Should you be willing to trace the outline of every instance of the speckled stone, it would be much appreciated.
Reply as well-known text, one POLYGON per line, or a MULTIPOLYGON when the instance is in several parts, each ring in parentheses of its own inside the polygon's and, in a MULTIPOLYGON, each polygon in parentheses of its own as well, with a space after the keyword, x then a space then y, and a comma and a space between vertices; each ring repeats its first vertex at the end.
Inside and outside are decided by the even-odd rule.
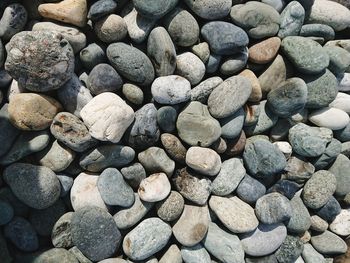
POLYGON ((181 215, 183 211, 185 202, 183 197, 182 196, 182 195, 175 191, 171 191, 168 197, 162 201, 157 203, 156 207, 157 213, 158 216, 163 220, 167 222, 173 221, 179 218, 181 215))
POLYGON ((170 159, 166 153, 162 148, 156 147, 153 146, 138 154, 138 159, 140 162, 144 167, 147 172, 152 173, 162 172, 166 174, 169 178, 173 174, 175 167, 175 162, 171 159, 170 159))
POLYGON ((347 250, 347 245, 344 240, 335 234, 329 231, 326 231, 322 233, 311 237, 311 243, 314 248, 319 252, 323 254, 330 254, 328 255, 337 254, 341 254, 346 252, 347 250))
POLYGON ((194 146, 189 148, 186 154, 186 163, 189 167, 202 174, 209 176, 214 176, 218 174, 221 168, 221 159, 219 155, 213 150, 208 148, 198 147, 194 146))
POLYGON ((161 136, 161 141, 164 148, 170 157, 175 161, 179 162, 183 164, 185 163, 186 154, 187 150, 183 145, 181 141, 175 136, 169 133, 163 133, 161 136))
POLYGON ((280 38, 276 37, 271 37, 249 47, 249 60, 254 63, 259 64, 265 64, 270 62, 274 59, 277 54, 280 47, 281 42, 280 38))
POLYGON ((218 77, 212 77, 203 81, 193 88, 191 89, 190 93, 191 97, 191 101, 198 101, 204 104, 206 104, 209 96, 212 91, 223 82, 222 78, 218 77))
POLYGON ((281 21, 280 28, 278 32, 278 37, 283 38, 289 36, 298 36, 303 25, 305 17, 305 10, 301 4, 297 1, 292 1, 285 7, 281 14, 281 21))
POLYGON ((296 260, 300 257, 304 247, 304 245, 300 238, 294 236, 288 235, 284 241, 281 245, 281 247, 277 250, 275 254, 278 261, 278 262, 282 263, 293 262, 297 262, 296 260))
POLYGON ((290 200, 291 210, 291 216, 289 221, 288 222, 287 227, 288 231, 292 232, 293 233, 302 234, 311 227, 311 219, 310 215, 301 198, 297 196, 295 196, 290 200))

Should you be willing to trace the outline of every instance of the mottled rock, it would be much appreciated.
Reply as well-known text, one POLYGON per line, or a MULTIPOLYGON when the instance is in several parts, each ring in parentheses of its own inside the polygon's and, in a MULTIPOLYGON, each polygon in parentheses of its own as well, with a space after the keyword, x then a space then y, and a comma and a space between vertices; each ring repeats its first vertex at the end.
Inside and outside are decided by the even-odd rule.
POLYGON ((145 170, 151 173, 163 172, 169 177, 173 174, 175 167, 175 162, 169 158, 165 151, 162 149, 158 147, 151 147, 140 153, 138 155, 138 159, 143 166, 144 166, 145 170))
POLYGON ((301 234, 303 233, 310 228, 311 224, 311 220, 310 215, 301 198, 297 196, 295 196, 290 200, 291 212, 291 216, 289 221, 288 222, 287 227, 288 231, 292 232, 293 233, 301 234))
POLYGON ((305 10, 301 4, 297 1, 292 1, 285 7, 281 14, 281 21, 280 28, 278 32, 278 37, 283 38, 289 36, 298 36, 303 25, 305 17, 305 10))
POLYGON ((277 54, 280 47, 281 42, 280 38, 276 37, 272 37, 253 45, 249 48, 249 60, 254 63, 260 64, 264 64, 268 63, 274 59, 277 54))
POLYGON ((164 200, 169 194, 171 190, 171 186, 167 176, 165 173, 155 173, 144 179, 141 182, 138 189, 138 193, 140 197, 141 200, 148 202, 156 202, 164 200))
POLYGON ((54 225, 52 231, 51 237, 54 247, 61 248, 68 248, 72 246, 73 246, 73 244, 71 234, 71 221, 73 214, 73 212, 68 212, 60 217, 54 225))
POLYGON ((165 150, 171 158, 172 159, 176 161, 184 164, 185 162, 186 154, 187 150, 183 145, 179 139, 175 136, 169 133, 163 133, 161 136, 161 141, 165 150))
POLYGON ((156 207, 157 213, 158 216, 163 220, 169 222, 169 221, 173 221, 179 218, 181 215, 183 211, 184 205, 184 199, 181 194, 175 191, 171 191, 168 197, 162 201, 157 203, 156 207))
POLYGON ((347 245, 344 240, 343 240, 338 236, 329 231, 326 231, 322 233, 311 237, 311 243, 314 248, 319 252, 323 254, 327 254, 331 255, 336 254, 341 254, 346 252, 347 250, 347 245))
POLYGON ((186 52, 181 54, 176 57, 176 68, 175 73, 185 78, 189 81, 191 85, 195 85, 199 83, 201 81, 205 74, 206 69, 204 64, 199 57, 198 57, 194 54, 190 52, 186 52))
POLYGON ((278 262, 282 263, 293 262, 297 262, 297 259, 300 257, 304 247, 304 245, 300 238, 294 236, 288 235, 284 241, 281 245, 281 247, 277 250, 275 254, 278 261, 278 262))
POLYGON ((212 77, 205 80, 200 83, 190 91, 191 99, 191 101, 198 101, 204 104, 206 104, 209 96, 212 91, 219 85, 223 82, 222 78, 218 77, 212 77))

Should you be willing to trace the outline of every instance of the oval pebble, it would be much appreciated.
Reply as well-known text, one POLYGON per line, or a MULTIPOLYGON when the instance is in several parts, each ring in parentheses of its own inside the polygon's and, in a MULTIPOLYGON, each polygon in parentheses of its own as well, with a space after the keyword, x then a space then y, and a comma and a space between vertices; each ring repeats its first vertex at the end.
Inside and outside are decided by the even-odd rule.
POLYGON ((165 199, 169 194, 171 190, 171 186, 167 176, 165 173, 155 173, 157 174, 153 174, 146 178, 142 180, 139 186, 138 193, 141 199, 142 200, 148 202, 157 202, 165 199))
POLYGON ((214 150, 206 148, 198 147, 192 147, 190 148, 189 148, 186 154, 186 164, 193 169, 205 175, 210 176, 214 176, 218 174, 221 168, 221 159, 220 157, 214 150))
POLYGON ((316 110, 310 113, 308 118, 310 122, 320 127, 324 127, 333 130, 338 130, 342 129, 348 125, 350 120, 349 115, 345 112, 342 110, 336 108, 326 107, 318 110, 316 110))

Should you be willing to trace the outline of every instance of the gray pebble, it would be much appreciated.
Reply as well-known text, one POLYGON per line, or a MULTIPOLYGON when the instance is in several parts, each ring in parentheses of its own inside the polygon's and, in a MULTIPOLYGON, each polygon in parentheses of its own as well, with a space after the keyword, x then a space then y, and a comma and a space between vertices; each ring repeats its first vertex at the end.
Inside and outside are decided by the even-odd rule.
POLYGON ((73 184, 74 180, 72 177, 66 175, 60 174, 57 175, 57 176, 60 182, 61 188, 61 192, 60 197, 64 197, 68 195, 73 184))
POLYGON ((185 164, 185 161, 187 149, 183 146, 182 142, 175 136, 169 133, 163 133, 161 136, 161 141, 164 148, 171 158, 175 161, 180 163, 185 164))
POLYGON ((244 49, 236 54, 232 55, 229 57, 221 64, 220 71, 223 75, 226 75, 231 76, 240 71, 246 66, 248 59, 248 48, 244 48, 244 49))
POLYGON ((207 73, 211 74, 216 72, 220 65, 222 58, 222 56, 220 55, 214 54, 210 54, 210 55, 207 62, 206 63, 206 73, 207 73))
POLYGON ((318 253, 315 249, 310 243, 306 243, 305 245, 304 243, 304 248, 302 254, 303 260, 304 258, 305 263, 318 262, 325 262, 325 259, 322 254, 318 253))
POLYGON ((290 203, 292 210, 290 219, 288 222, 287 227, 288 231, 293 232, 291 233, 301 234, 305 233, 305 231, 309 229, 311 225, 311 220, 310 215, 301 198, 297 196, 295 196, 291 199, 290 203))
POLYGON ((341 142, 336 139, 333 138, 329 144, 328 144, 324 153, 320 156, 314 160, 313 159, 313 164, 316 169, 319 170, 329 166, 337 157, 340 154, 341 150, 341 142))
POLYGON ((129 83, 125 83, 122 88, 122 92, 126 99, 130 102, 136 105, 140 105, 143 103, 144 97, 143 91, 137 86, 129 83))
POLYGON ((18 199, 14 194, 12 190, 11 190, 9 186, 4 187, 0 188, 0 199, 9 203, 10 203, 14 210, 14 214, 17 216, 27 217, 27 216, 29 213, 30 208, 25 204, 18 199))
POLYGON ((345 128, 338 130, 334 131, 334 137, 338 139, 339 140, 344 143, 345 142, 349 141, 350 139, 350 122, 345 128))
POLYGON ((300 36, 309 37, 311 37, 315 39, 319 39, 319 40, 322 44, 327 41, 332 40, 335 38, 335 32, 333 28, 327 25, 323 24, 305 24, 307 25, 303 25, 300 32, 300 36))
POLYGON ((287 235, 286 239, 284 241, 281 245, 281 247, 277 250, 275 254, 278 261, 279 262, 281 263, 296 262, 296 261, 303 251, 304 245, 300 238, 295 236, 287 235))
POLYGON ((242 180, 239 184, 236 190, 236 192, 239 198, 246 202, 250 204, 253 204, 261 197, 266 193, 266 187, 260 182, 254 178, 246 174, 242 180))
POLYGON ((278 37, 283 38, 289 36, 298 36, 300 32, 304 22, 305 15, 305 11, 303 7, 299 2, 295 1, 291 1, 283 10, 281 14, 281 21, 280 28, 278 32, 278 37))
POLYGON ((220 121, 221 129, 221 137, 225 138, 230 139, 236 138, 240 133, 243 127, 244 122, 245 118, 245 113, 244 111, 241 107, 240 109, 230 116, 227 117, 219 120, 220 121))
POLYGON ((176 57, 176 69, 175 73, 187 79, 191 84, 191 85, 195 85, 199 83, 201 81, 205 74, 206 69, 204 64, 200 58, 194 54, 190 52, 186 52, 181 54, 176 57))
POLYGON ((7 6, 3 12, 0 22, 0 37, 4 40, 9 40, 17 33, 23 30, 27 22, 28 14, 26 10, 23 5, 16 3, 7 6))
POLYGON ((97 182, 97 186, 102 198, 107 205, 116 206, 126 207, 130 207, 134 202, 134 193, 131 187, 125 182, 121 173, 117 169, 113 168, 106 168, 100 175, 97 182))
POLYGON ((311 224, 310 229, 319 232, 323 232, 327 230, 329 226, 329 224, 323 219, 317 215, 312 215, 311 218, 311 224))
POLYGON ((40 253, 36 256, 35 257, 35 262, 38 263, 52 262, 53 263, 79 263, 78 259, 76 258, 74 254, 67 250, 62 248, 53 248, 49 249, 44 252, 40 253))
POLYGON ((146 172, 142 165, 139 163, 135 163, 131 165, 123 168, 122 167, 121 172, 122 174, 127 181, 130 186, 134 188, 138 188, 140 184, 141 181, 146 178, 146 172))
POLYGON ((210 51, 209 46, 207 42, 203 42, 196 45, 192 46, 191 51, 203 61, 203 63, 206 63, 208 60, 210 55, 210 51))
POLYGON ((91 5, 91 6, 87 15, 87 18, 93 21, 95 21, 101 18, 106 15, 113 13, 116 9, 117 7, 117 3, 113 0, 100 0, 91 5))
POLYGON ((92 261, 90 260, 85 256, 83 254, 76 246, 73 247, 68 250, 68 251, 75 256, 75 257, 79 262, 80 263, 92 263, 92 261))
POLYGON ((328 68, 332 71, 333 74, 338 75, 342 74, 346 71, 347 71, 350 65, 350 53, 346 50, 340 47, 333 46, 327 46, 329 47, 324 47, 323 49, 329 56, 330 60, 328 68))
POLYGON ((292 199, 296 194, 296 193, 301 187, 298 183, 291 181, 281 179, 283 180, 278 180, 275 184, 268 189, 267 193, 271 193, 276 192, 281 194, 285 196, 289 199, 292 199))
POLYGON ((311 243, 314 248, 319 252, 323 254, 330 254, 328 255, 337 254, 342 254, 346 252, 347 250, 347 245, 344 240, 335 234, 329 231, 326 231, 322 233, 311 237, 311 243))
POLYGON ((206 104, 209 96, 213 90, 223 82, 222 78, 218 77, 211 77, 201 82, 190 91, 191 99, 191 101, 198 101, 204 104, 206 104))
POLYGON ((204 19, 209 20, 214 20, 222 18, 228 15, 230 11, 230 9, 232 5, 232 1, 230 0, 217 0, 213 1, 209 0, 200 1, 200 2, 193 0, 186 0, 184 1, 195 14, 204 19))
POLYGON ((1 200, 0 198, 0 226, 1 226, 5 225, 11 221, 14 216, 14 210, 10 203, 4 200, 1 200))
POLYGON ((171 192, 167 198, 160 202, 158 202, 156 206, 157 214, 161 219, 167 222, 173 221, 177 219, 181 216, 184 206, 185 201, 181 194, 175 191, 171 191, 171 192))
POLYGON ((159 108, 157 112, 157 122, 160 128, 165 132, 172 132, 175 130, 176 126, 177 112, 175 108, 171 106, 164 106, 160 108, 159 108))
POLYGON ((326 204, 316 211, 316 214, 326 221, 328 222, 332 222, 341 211, 341 207, 338 201, 332 196, 329 199, 326 204))
POLYGON ((112 43, 116 42, 121 41, 126 37, 128 32, 126 23, 123 18, 118 15, 112 14, 111 14, 99 20, 93 25, 94 27, 94 31, 96 35, 99 39, 100 40, 105 43, 112 43))
POLYGON ((194 263, 198 262, 205 263, 211 263, 211 261, 210 256, 208 252, 202 244, 197 244, 197 245, 190 247, 183 246, 181 249, 181 251, 182 259, 183 259, 185 263, 194 263))
POLYGON ((145 0, 134 0, 133 3, 135 8, 142 16, 153 19, 158 19, 164 16, 176 6, 178 2, 178 0, 165 0, 167 1, 158 0, 150 2, 145 0))
POLYGON ((288 165, 284 168, 285 172, 281 178, 285 179, 297 182, 297 183, 302 184, 310 178, 315 171, 315 170, 314 166, 310 163, 303 160, 295 156, 293 156, 288 159, 287 164, 288 165))
POLYGON ((343 196, 347 195, 350 191, 349 186, 350 188, 350 180, 348 174, 348 172, 350 168, 350 160, 345 155, 341 154, 339 154, 336 159, 335 161, 329 169, 329 173, 330 172, 335 176, 337 183, 337 187, 335 193, 338 196, 343 196))
POLYGON ((92 43, 80 51, 80 60, 82 64, 86 69, 90 70, 100 63, 104 63, 106 60, 106 55, 104 51, 100 46, 95 43, 92 43))
POLYGON ((184 262, 182 260, 181 252, 177 245, 175 244, 174 244, 170 246, 160 259, 159 262, 160 263, 180 263, 184 262))

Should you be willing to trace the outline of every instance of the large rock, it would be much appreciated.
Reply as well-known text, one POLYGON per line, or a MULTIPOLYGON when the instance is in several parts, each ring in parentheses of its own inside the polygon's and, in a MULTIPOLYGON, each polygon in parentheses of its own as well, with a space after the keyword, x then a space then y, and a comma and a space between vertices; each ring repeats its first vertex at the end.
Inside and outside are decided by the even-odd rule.
POLYGON ((203 0, 199 1, 191 0, 186 0, 184 1, 195 14, 207 20, 213 20, 217 19, 222 18, 228 15, 231 7, 232 5, 232 1, 230 0, 203 0))

